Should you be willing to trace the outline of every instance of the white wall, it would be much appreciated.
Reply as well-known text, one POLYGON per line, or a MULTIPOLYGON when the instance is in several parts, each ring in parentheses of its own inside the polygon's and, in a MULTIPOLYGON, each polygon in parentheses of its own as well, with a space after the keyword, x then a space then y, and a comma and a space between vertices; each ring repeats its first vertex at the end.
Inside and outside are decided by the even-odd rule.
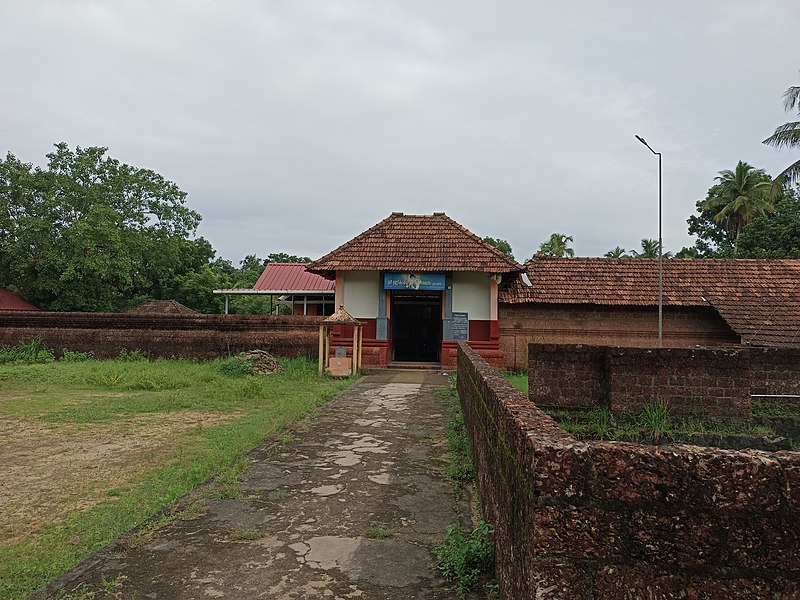
POLYGON ((453 301, 452 308, 453 312, 467 312, 470 320, 490 320, 491 300, 490 281, 486 273, 472 273, 454 272, 452 276, 453 293, 453 301))
POLYGON ((376 271, 349 271, 343 273, 343 296, 342 301, 347 311, 355 318, 377 318, 380 287, 380 273, 376 271))

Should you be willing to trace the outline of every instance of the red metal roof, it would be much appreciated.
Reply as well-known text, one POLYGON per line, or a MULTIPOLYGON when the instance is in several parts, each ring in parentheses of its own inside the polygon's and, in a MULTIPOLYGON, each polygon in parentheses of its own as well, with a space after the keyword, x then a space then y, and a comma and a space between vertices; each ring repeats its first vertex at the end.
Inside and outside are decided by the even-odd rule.
POLYGON ((37 307, 21 299, 15 294, 4 288, 0 288, 0 310, 39 310, 37 307))
POLYGON ((321 292, 334 290, 335 282, 313 273, 306 271, 306 263, 269 263, 253 287, 254 290, 285 292, 321 292))

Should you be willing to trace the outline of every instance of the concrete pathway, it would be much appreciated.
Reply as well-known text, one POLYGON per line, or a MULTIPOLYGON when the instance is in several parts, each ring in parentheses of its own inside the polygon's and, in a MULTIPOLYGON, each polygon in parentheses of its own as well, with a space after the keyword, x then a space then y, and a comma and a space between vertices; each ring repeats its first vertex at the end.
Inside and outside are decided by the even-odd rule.
POLYGON ((289 441, 268 443, 252 452, 241 480, 241 491, 236 499, 204 499, 202 487, 179 502, 178 510, 187 517, 146 536, 146 527, 119 540, 56 582, 49 590, 53 595, 57 588, 103 590, 103 581, 115 581, 121 598, 154 599, 262 598, 292 599, 323 598, 395 599, 400 598, 440 599, 457 597, 451 586, 442 581, 432 569, 432 547, 441 542, 446 525, 455 522, 469 523, 469 504, 456 498, 445 475, 447 446, 444 436, 447 419, 441 392, 450 379, 432 372, 386 371, 367 376, 323 406, 316 415, 299 426, 289 441))

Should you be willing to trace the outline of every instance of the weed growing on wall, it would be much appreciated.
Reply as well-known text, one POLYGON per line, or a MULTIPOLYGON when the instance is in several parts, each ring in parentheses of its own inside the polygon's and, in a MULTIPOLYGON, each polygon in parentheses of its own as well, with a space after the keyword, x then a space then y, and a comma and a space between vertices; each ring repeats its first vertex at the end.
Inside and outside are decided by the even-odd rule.
POLYGON ((649 404, 644 404, 640 419, 640 424, 643 430, 651 435, 654 441, 658 442, 664 434, 670 431, 670 419, 668 406, 662 402, 656 402, 649 404))
POLYGON ((445 579, 456 583, 459 596, 463 598, 472 589, 483 576, 492 576, 494 563, 494 550, 492 536, 494 529, 492 525, 481 520, 476 528, 467 535, 458 524, 452 524, 447 527, 444 542, 435 549, 437 560, 436 567, 445 579))
POLYGON ((455 488, 458 492, 463 486, 475 480, 475 470, 473 462, 470 443, 459 398, 453 380, 451 385, 445 394, 447 407, 451 417, 448 423, 446 435, 450 452, 451 464, 448 470, 448 475, 453 482, 455 488))

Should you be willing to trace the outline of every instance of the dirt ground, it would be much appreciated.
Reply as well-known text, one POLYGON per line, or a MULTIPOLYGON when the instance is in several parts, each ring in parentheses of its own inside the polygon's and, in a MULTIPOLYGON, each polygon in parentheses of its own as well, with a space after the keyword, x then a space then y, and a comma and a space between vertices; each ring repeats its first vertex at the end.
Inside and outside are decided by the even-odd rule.
POLYGON ((441 391, 449 379, 436 373, 369 375, 334 398, 313 417, 280 442, 269 442, 251 452, 239 482, 240 493, 235 497, 214 498, 197 491, 178 502, 176 507, 202 504, 202 510, 157 529, 142 527, 151 534, 143 538, 133 531, 55 581, 37 598, 57 596, 59 592, 100 591, 105 582, 114 582, 119 597, 179 600, 215 598, 264 598, 285 600, 315 598, 375 600, 414 599, 441 600, 459 597, 452 585, 442 580, 431 566, 435 561, 432 549, 443 540, 445 528, 452 523, 471 524, 470 499, 455 494, 446 476, 447 450, 444 434, 448 418, 441 391))
POLYGON ((84 510, 113 497, 108 494, 113 488, 123 486, 157 464, 162 464, 174 454, 183 435, 198 427, 206 427, 237 416, 233 414, 180 412, 168 414, 158 413, 137 416, 133 418, 85 424, 44 423, 0 414, 0 543, 7 544, 20 540, 44 525, 57 522, 73 510, 84 510))

